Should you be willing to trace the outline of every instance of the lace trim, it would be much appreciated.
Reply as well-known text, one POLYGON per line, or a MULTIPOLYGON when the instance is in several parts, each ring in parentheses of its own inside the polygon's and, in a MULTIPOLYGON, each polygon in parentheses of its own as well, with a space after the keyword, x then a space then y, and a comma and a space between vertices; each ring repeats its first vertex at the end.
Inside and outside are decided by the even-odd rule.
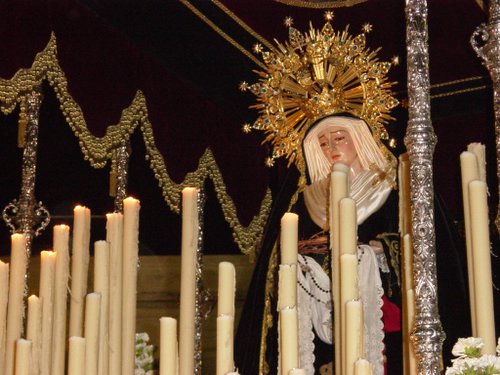
POLYGON ((378 268, 377 258, 372 248, 367 245, 359 245, 358 251, 364 250, 358 269, 359 277, 359 289, 364 311, 364 323, 365 335, 364 333, 365 350, 364 357, 373 364, 373 375, 384 375, 383 356, 384 343, 383 345, 384 336, 382 316, 382 306, 383 302, 382 297, 384 293, 378 268))

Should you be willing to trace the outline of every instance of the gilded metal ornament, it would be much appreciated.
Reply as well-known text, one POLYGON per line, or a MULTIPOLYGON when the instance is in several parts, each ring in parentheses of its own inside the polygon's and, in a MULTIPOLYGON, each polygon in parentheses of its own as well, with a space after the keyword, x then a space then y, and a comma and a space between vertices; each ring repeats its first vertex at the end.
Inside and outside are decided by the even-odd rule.
MULTIPOLYGON (((498 190, 500 194, 500 0, 489 0, 489 19, 487 24, 482 24, 478 26, 471 37, 471 44, 477 55, 482 59, 484 64, 488 70, 492 79, 494 92, 493 91, 495 122, 496 144, 497 174, 498 184, 498 190), (482 46, 479 46, 478 39, 482 40, 482 46)), ((500 204, 498 204, 495 223, 498 231, 500 232, 500 204)))
POLYGON ((290 165, 294 163, 302 174, 300 185, 305 184, 305 164, 302 152, 302 142, 307 132, 318 120, 327 116, 342 113, 349 113, 365 121, 380 149, 393 166, 396 162, 394 157, 380 141, 389 139, 385 126, 392 118, 389 113, 398 103, 391 90, 394 82, 389 81, 387 75, 392 63, 379 61, 377 57, 377 51, 371 51, 366 45, 366 35, 371 29, 371 24, 363 25, 363 32, 358 35, 351 35, 347 30, 335 31, 330 22, 331 17, 327 17, 327 21, 321 29, 316 29, 311 25, 308 32, 302 32, 289 25, 289 39, 284 43, 276 42, 276 46, 269 51, 259 47, 266 69, 258 72, 259 80, 253 84, 242 82, 240 86, 241 91, 250 90, 256 97, 258 102, 250 107, 258 110, 260 116, 250 127, 247 123, 243 127, 243 131, 247 132, 252 128, 266 134, 265 142, 271 143, 272 153, 266 161, 266 166, 272 166, 276 158, 285 157, 290 165))
POLYGON ((50 221, 50 215, 48 211, 41 202, 36 202, 35 191, 36 169, 39 122, 39 113, 42 95, 38 89, 26 94, 23 98, 23 106, 27 112, 22 116, 26 121, 25 145, 23 152, 22 175, 22 183, 19 199, 15 199, 11 202, 3 209, 2 216, 5 222, 10 229, 12 233, 23 233, 26 238, 26 247, 29 257, 31 250, 31 246, 33 238, 39 235, 48 225, 50 221))
POLYGON ((440 361, 444 336, 439 316, 437 300, 437 283, 434 215, 434 200, 432 162, 436 139, 431 122, 430 111, 430 92, 427 19, 427 4, 425 0, 407 0, 406 5, 409 114, 408 126, 405 141, 410 161, 412 228, 414 251, 414 277, 416 308, 414 328, 411 337, 417 358, 419 374, 441 374, 440 361))

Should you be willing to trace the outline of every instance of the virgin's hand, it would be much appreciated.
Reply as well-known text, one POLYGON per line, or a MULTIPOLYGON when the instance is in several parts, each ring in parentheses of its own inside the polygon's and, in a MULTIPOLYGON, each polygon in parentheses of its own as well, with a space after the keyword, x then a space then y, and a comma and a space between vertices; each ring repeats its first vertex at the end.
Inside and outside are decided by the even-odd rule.
POLYGON ((373 240, 369 241, 369 244, 373 249, 376 255, 381 254, 384 252, 382 242, 377 240, 373 240))

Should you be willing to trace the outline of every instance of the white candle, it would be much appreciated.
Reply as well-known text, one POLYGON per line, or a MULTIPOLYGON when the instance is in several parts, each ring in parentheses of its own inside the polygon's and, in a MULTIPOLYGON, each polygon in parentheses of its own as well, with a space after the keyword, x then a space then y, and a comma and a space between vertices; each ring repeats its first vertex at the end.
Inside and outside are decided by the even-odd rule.
POLYGON ((41 348, 40 369, 41 375, 50 375, 52 366, 52 344, 53 322, 54 293, 55 273, 55 268, 57 253, 52 251, 41 251, 40 289, 39 293, 42 303, 42 339, 41 348))
POLYGON ((478 176, 481 181, 486 182, 486 158, 485 153, 486 155, 485 145, 475 142, 470 144, 467 147, 467 151, 471 152, 476 156, 477 168, 479 176, 478 176))
POLYGON ((160 375, 174 375, 178 373, 178 355, 177 332, 177 322, 175 319, 168 317, 162 317, 160 320, 160 375))
POLYGON ((193 375, 195 366, 194 359, 195 329, 195 304, 196 282, 196 255, 198 243, 198 218, 197 201, 198 191, 194 188, 184 188, 182 192, 182 233, 181 266, 180 308, 179 337, 179 371, 180 375, 193 375))
POLYGON ((354 375, 355 361, 363 355, 363 337, 364 333, 363 326, 363 309, 361 301, 357 300, 347 301, 345 309, 346 313, 346 341, 345 356, 346 360, 345 375, 354 375))
POLYGON ((86 344, 84 338, 74 336, 69 338, 69 344, 68 367, 68 375, 85 375, 85 358, 86 344))
POLYGON ((306 375, 306 373, 304 369, 291 369, 288 374, 289 375, 306 375))
POLYGON ((293 308, 284 308, 279 311, 280 343, 281 375, 288 375, 289 371, 299 366, 298 359, 299 355, 298 340, 298 320, 296 308, 292 307, 293 308))
POLYGON ((342 344, 340 361, 342 361, 342 368, 345 374, 347 370, 345 366, 347 360, 346 355, 347 346, 346 339, 347 318, 346 311, 346 305, 349 301, 354 300, 359 298, 358 287, 357 255, 349 254, 344 254, 340 256, 341 290, 341 295, 340 299, 341 307, 341 330, 342 344))
POLYGON ((341 218, 339 226, 340 226, 340 235, 339 244, 340 254, 357 254, 357 228, 356 209, 356 205, 355 201, 351 198, 342 198, 339 204, 340 218, 341 218))
POLYGON ((365 359, 357 359, 355 363, 354 371, 354 375, 372 375, 372 366, 370 362, 365 359))
POLYGON ((469 185, 471 225, 474 277, 475 296, 476 308, 476 321, 477 333, 484 341, 483 354, 495 355, 495 330, 492 283, 490 248, 489 227, 487 197, 487 186, 485 182, 481 181, 471 181, 469 185))
POLYGON ((123 202, 123 276, 123 286, 122 345, 122 375, 133 375, 135 366, 135 345, 136 323, 137 287, 137 274, 139 259, 139 221, 140 201, 131 197, 127 197, 123 202))
POLYGON ((122 251, 123 239, 123 215, 120 213, 107 214, 107 223, 106 227, 107 233, 107 240, 110 244, 110 265, 109 304, 109 374, 113 375, 121 373, 121 366, 122 360, 121 356, 122 344, 122 317, 123 255, 122 251))
POLYGON ((279 267, 279 281, 278 288, 279 286, 278 301, 278 310, 287 307, 295 307, 297 303, 297 264, 281 264, 279 267))
POLYGON ((73 233, 72 244, 71 273, 71 289, 69 331, 69 336, 82 336, 83 316, 85 295, 87 294, 87 282, 88 276, 89 254, 90 228, 90 211, 87 207, 77 206, 74 209, 73 233))
MULTIPOLYGON (((334 315, 333 334, 334 342, 340 343, 342 339, 341 336, 341 317, 340 294, 340 208, 339 203, 341 199, 348 196, 348 174, 345 172, 333 171, 330 176, 330 204, 329 211, 331 258, 332 280, 332 295, 334 315)), ((335 345, 334 348, 335 351, 334 358, 341 359, 341 345, 335 345)), ((341 360, 335 360, 335 374, 341 374, 341 360)), ((341 163, 336 163, 333 168, 341 168, 341 163)))
POLYGON ((224 315, 233 316, 234 318, 235 310, 234 306, 235 296, 235 269, 233 264, 229 262, 220 262, 218 269, 218 308, 217 312, 218 316, 224 315))
POLYGON ((67 315, 67 298, 69 271, 69 226, 65 225, 56 225, 53 229, 53 242, 54 250, 57 254, 56 258, 55 271, 54 298, 53 325, 52 344, 53 342, 52 357, 52 375, 64 375, 66 346, 67 339, 66 335, 67 315))
POLYGON ((5 375, 14 375, 15 352, 16 342, 21 337, 23 329, 23 319, 25 315, 24 294, 26 286, 27 257, 25 237, 21 234, 13 234, 11 237, 11 257, 10 268, 9 295, 7 311, 6 346, 5 375))
POLYGON ((109 367, 109 298, 109 266, 110 260, 109 247, 109 243, 105 241, 96 241, 94 245, 94 292, 99 293, 101 297, 99 320, 99 342, 98 371, 98 375, 107 375, 109 367))
POLYGON ((469 193, 468 186, 471 181, 479 179, 479 173, 477 165, 477 157, 471 152, 463 152, 460 156, 461 170, 462 192, 464 215, 464 219, 466 244, 468 279, 469 291, 469 300, 471 320, 472 330, 472 334, 475 338, 477 335, 475 309, 476 304, 475 301, 474 275, 474 271, 472 251, 471 234, 470 210, 469 199, 469 193))
MULTIPOLYGON (((408 337, 409 339, 409 335, 413 330, 415 315, 415 298, 413 289, 408 289, 406 292, 407 327, 408 337)), ((408 352, 408 365, 409 375, 416 375, 418 372, 416 355, 411 340, 407 340, 408 352)))
POLYGON ((15 375, 30 375, 31 365, 31 341, 23 339, 17 339, 15 347, 16 347, 15 364, 15 375))
MULTIPOLYGON (((4 262, 0 261, 0 363, 5 363, 5 344, 6 334, 7 312, 8 295, 9 285, 9 264, 4 262)), ((0 367, 0 375, 4 375, 4 367, 2 364, 0 367)))
POLYGON ((90 293, 86 295, 85 312, 85 341, 86 345, 85 356, 85 368, 86 372, 85 375, 97 375, 98 371, 99 339, 99 331, 101 295, 98 293, 90 293))
POLYGON ((298 215, 293 213, 288 212, 283 215, 281 222, 281 238, 280 242, 281 254, 281 264, 297 264, 298 244, 298 215))
POLYGON ((216 337, 216 375, 224 375, 234 370, 233 349, 233 344, 234 316, 223 316, 219 315, 217 318, 216 337))
POLYGON ((28 306, 27 329, 26 338, 31 341, 31 366, 33 374, 39 374, 40 372, 41 339, 42 340, 41 332, 42 307, 41 300, 35 295, 31 295, 28 299, 28 306))

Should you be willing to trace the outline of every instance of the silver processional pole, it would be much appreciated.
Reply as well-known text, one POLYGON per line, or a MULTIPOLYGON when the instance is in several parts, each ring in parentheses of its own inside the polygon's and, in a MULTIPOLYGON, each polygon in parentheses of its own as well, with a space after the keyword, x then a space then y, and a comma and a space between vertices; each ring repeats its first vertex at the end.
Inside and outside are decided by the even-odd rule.
POLYGON ((408 77, 409 118, 405 141, 409 156, 410 163, 412 230, 414 249, 414 277, 416 310, 415 323, 411 338, 418 362, 418 373, 424 375, 439 375, 441 370, 442 347, 444 336, 438 312, 436 258, 434 218, 434 197, 432 163, 436 139, 430 116, 430 90, 427 19, 427 0, 406 0, 406 30, 408 77))
MULTIPOLYGON (((500 0, 490 0, 489 9, 489 19, 488 24, 482 24, 477 28, 471 37, 471 44, 478 56, 482 59, 490 74, 493 82, 494 98, 495 127, 496 139, 496 150, 497 168, 498 190, 500 195, 500 0), (477 40, 479 36, 485 44, 481 47, 479 46, 477 40)), ((497 208, 497 213, 495 222, 497 230, 500 232, 500 202, 497 208)))

